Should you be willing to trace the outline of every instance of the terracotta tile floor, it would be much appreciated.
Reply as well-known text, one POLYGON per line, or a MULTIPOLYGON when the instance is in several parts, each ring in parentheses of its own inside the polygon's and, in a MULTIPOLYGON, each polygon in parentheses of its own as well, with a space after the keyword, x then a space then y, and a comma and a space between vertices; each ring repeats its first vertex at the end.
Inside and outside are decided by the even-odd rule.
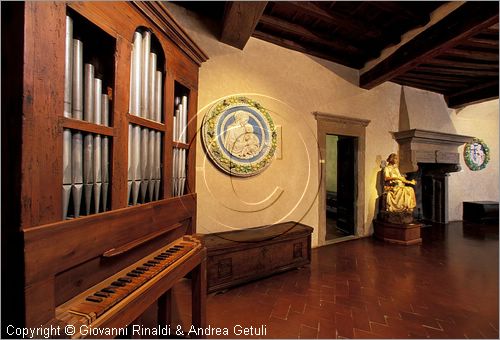
MULTIPOLYGON (((499 338, 498 225, 469 225, 456 222, 443 227, 434 226, 423 229, 423 244, 419 246, 406 246, 391 245, 369 238, 351 241, 313 249, 311 265, 238 287, 221 294, 209 294, 207 301, 207 323, 213 327, 229 327, 229 338, 238 338, 232 332, 235 325, 259 327, 266 324, 267 335, 253 337, 274 338, 499 338)), ((190 294, 185 280, 174 288, 174 308, 178 315, 174 320, 188 328, 190 317, 190 294)))

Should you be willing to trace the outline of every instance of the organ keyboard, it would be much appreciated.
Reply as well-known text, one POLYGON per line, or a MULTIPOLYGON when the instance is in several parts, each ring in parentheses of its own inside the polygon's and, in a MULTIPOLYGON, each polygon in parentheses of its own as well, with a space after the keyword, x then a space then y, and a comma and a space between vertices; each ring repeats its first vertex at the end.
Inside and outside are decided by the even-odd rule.
POLYGON ((142 295, 161 280, 168 276, 176 269, 184 265, 190 258, 199 253, 204 249, 198 239, 192 236, 184 236, 152 254, 145 257, 98 284, 85 291, 67 302, 56 308, 56 319, 64 324, 70 324, 75 326, 76 332, 71 338, 80 338, 79 330, 81 326, 100 327, 107 327, 114 326, 113 322, 108 324, 113 317, 123 311, 136 299, 140 299, 142 295))

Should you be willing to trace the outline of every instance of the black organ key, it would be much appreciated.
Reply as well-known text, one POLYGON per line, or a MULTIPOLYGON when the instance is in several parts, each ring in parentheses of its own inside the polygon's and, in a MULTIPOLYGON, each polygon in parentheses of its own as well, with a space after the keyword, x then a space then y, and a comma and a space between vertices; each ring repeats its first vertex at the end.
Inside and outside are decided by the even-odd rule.
POLYGON ((85 299, 88 301, 94 302, 98 303, 103 301, 103 299, 99 297, 95 296, 89 296, 85 299))
POLYGON ((143 265, 148 267, 152 267, 156 265, 155 264, 149 263, 144 263, 143 265))
POLYGON ((118 279, 118 281, 128 283, 132 282, 132 279, 131 279, 127 277, 122 277, 118 279))
POLYGON ((137 267, 136 270, 142 271, 144 272, 149 270, 149 268, 141 266, 139 267, 137 267))
POLYGON ((110 287, 105 288, 100 291, 102 292, 109 293, 111 294, 116 293, 115 289, 112 289, 114 288, 110 286, 110 287))
POLYGON ((123 287, 127 284, 126 283, 121 281, 115 281, 111 283, 112 286, 123 287))
POLYGON ((103 297, 105 298, 110 296, 110 294, 102 291, 97 291, 99 292, 94 293, 94 295, 99 297, 103 297))
POLYGON ((160 264, 160 262, 155 260, 150 260, 147 262, 155 265, 160 264))
POLYGON ((138 277, 140 274, 132 272, 130 272, 126 274, 127 276, 134 277, 138 277))

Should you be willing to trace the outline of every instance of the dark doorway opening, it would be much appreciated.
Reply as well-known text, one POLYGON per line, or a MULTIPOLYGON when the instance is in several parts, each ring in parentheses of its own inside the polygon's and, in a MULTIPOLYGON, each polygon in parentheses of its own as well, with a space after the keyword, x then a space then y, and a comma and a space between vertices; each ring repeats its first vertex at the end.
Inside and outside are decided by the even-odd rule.
POLYGON ((356 207, 355 208, 356 192, 356 162, 357 138, 353 137, 334 135, 326 135, 326 237, 326 241, 348 236, 354 235, 356 207))

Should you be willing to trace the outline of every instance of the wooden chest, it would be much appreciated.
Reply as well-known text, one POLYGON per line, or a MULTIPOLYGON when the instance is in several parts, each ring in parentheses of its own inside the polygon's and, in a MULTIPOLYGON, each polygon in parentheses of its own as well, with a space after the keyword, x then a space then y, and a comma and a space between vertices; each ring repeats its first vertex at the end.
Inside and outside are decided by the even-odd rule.
POLYGON ((207 278, 208 292, 213 292, 290 269, 302 266, 310 263, 311 253, 311 234, 314 228, 295 222, 287 222, 278 224, 234 231, 209 234, 202 236, 207 250, 207 278))
POLYGON ((463 202, 463 220, 467 221, 476 222, 498 222, 499 207, 499 203, 495 201, 474 201, 472 202, 463 202))

